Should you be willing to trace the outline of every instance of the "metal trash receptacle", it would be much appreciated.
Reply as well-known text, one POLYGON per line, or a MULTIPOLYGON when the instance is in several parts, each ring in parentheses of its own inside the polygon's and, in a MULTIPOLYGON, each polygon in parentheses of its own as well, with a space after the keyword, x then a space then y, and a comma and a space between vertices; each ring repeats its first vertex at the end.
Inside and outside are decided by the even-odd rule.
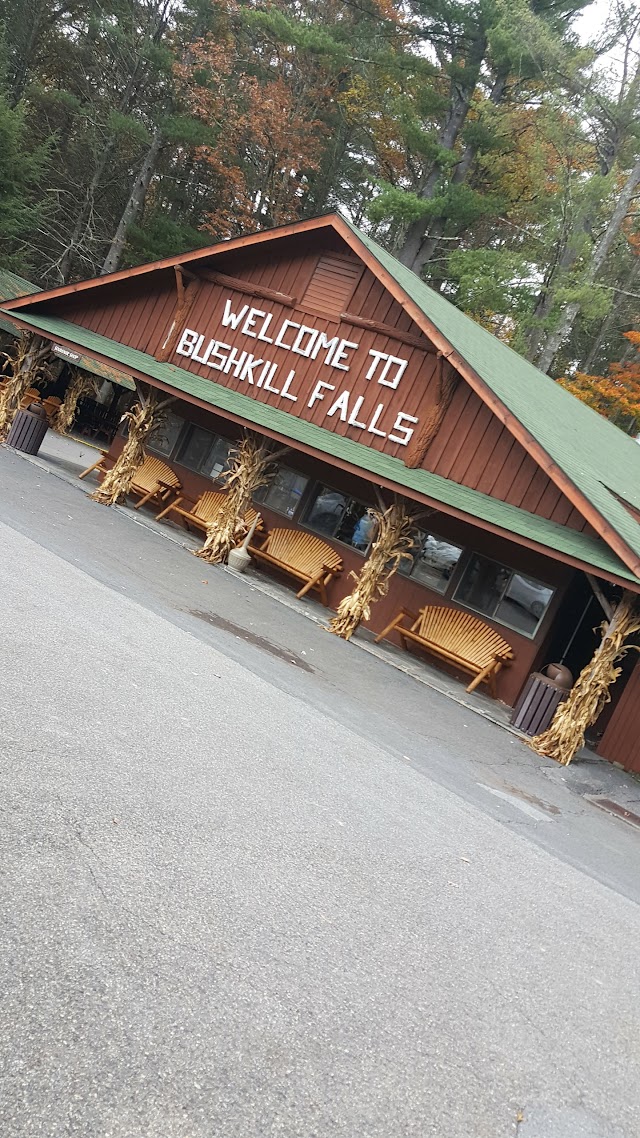
POLYGON ((46 412, 40 404, 33 403, 26 409, 21 409, 17 411, 6 440, 6 444, 24 453, 36 455, 47 432, 48 424, 46 412))
POLYGON ((533 736, 545 731, 550 724, 558 705, 566 699, 569 693, 566 687, 562 687, 541 673, 531 673, 512 712, 511 725, 528 735, 533 736))

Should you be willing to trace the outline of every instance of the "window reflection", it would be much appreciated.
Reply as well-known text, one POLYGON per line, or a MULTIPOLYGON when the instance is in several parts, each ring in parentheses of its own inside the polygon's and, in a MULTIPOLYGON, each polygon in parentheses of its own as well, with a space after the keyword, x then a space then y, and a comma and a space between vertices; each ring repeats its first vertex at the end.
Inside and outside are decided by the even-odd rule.
POLYGON ((280 466, 269 483, 258 489, 254 496, 255 501, 262 503, 275 511, 284 515, 290 519, 294 516, 308 483, 308 478, 291 469, 280 466))
POLYGON ((214 437, 212 433, 202 428, 196 427, 190 429, 184 442, 178 453, 178 462, 192 470, 199 471, 203 463, 208 456, 214 437))
POLYGON ((374 536, 374 524, 368 512, 369 507, 356 499, 326 486, 319 486, 307 510, 304 521, 308 527, 325 536, 334 538, 362 551, 366 551, 374 536))
POLYGON ((404 561, 402 572, 440 593, 444 593, 463 552, 463 548, 424 531, 416 530, 413 548, 408 551, 412 557, 412 562, 404 561))
POLYGON ((221 437, 217 437, 201 467, 201 472, 207 475, 214 481, 220 477, 222 473, 228 469, 229 457, 235 445, 230 441, 221 437))
POLYGON ((454 595, 455 599, 467 606, 530 637, 535 634, 553 596, 554 590, 541 582, 479 555, 474 555, 466 567, 454 595))
POLYGON ((162 420, 159 424, 151 433, 147 441, 147 449, 166 457, 170 456, 173 450, 186 420, 171 411, 165 411, 162 416, 162 420))
POLYGON ((552 598, 554 590, 533 579, 518 573, 513 573, 505 591, 503 599, 496 609, 496 619, 530 635, 534 633, 552 598))
POLYGON ((187 431, 183 441, 177 452, 177 461, 191 470, 209 477, 215 481, 227 467, 229 454, 235 444, 203 428, 192 426, 187 431))

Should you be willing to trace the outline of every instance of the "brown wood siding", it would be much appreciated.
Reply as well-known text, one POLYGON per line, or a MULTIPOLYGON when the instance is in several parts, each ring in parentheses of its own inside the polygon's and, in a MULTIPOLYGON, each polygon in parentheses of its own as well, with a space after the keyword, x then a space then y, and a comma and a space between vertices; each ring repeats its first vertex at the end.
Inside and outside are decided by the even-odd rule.
MULTIPOLYGON (((202 280, 186 325, 228 346, 225 350, 250 351, 260 360, 277 362, 281 384, 294 369, 296 402, 283 400, 277 405, 308 420, 402 458, 407 448, 385 437, 393 433, 398 411, 419 415, 420 407, 432 400, 436 358, 426 337, 422 337, 424 350, 381 332, 323 318, 273 301, 263 301, 222 284, 202 280), (238 313, 247 305, 272 315, 270 330, 278 329, 284 320, 292 320, 323 333, 329 340, 335 337, 357 344, 359 349, 347 349, 348 371, 326 364, 322 350, 315 360, 251 338, 239 328, 222 327, 221 319, 226 299, 238 313), (385 352, 407 362, 397 389, 365 377, 374 360, 369 351, 385 352), (339 394, 349 391, 348 409, 341 407, 329 413, 339 394), (319 379, 332 387, 322 389, 310 408, 308 404, 319 379), (347 420, 362 397, 356 419, 364 428, 349 424, 347 420)), ((85 326, 145 352, 156 355, 165 341, 175 314, 175 290, 165 277, 160 290, 122 297, 122 284, 116 287, 117 295, 88 298, 68 299, 65 306, 74 310, 64 313, 85 326)), ((318 264, 317 252, 302 251, 284 263, 275 263, 264 250, 241 270, 252 284, 270 288, 287 295, 303 294, 318 264)), ((420 335, 407 315, 369 271, 357 269, 360 279, 348 307, 355 317, 372 320, 420 335)), ((170 361, 193 372, 249 394, 265 403, 277 402, 272 392, 174 353, 170 361)), ((224 265, 224 272, 239 272, 237 265, 224 265)))
POLYGON ((445 415, 438 435, 429 449, 423 467, 433 472, 574 529, 587 530, 588 523, 546 473, 481 400, 465 383, 460 383, 445 415))
POLYGON ((640 773, 640 663, 636 665, 626 685, 597 749, 598 754, 613 763, 619 763, 629 772, 640 773))
MULTIPOLYGON (((184 325, 206 337, 227 344, 230 351, 253 353, 258 359, 278 363, 273 393, 174 352, 169 362, 403 460, 408 448, 390 438, 399 412, 418 417, 415 431, 437 402, 439 363, 434 348, 369 268, 357 269, 359 278, 348 301, 348 314, 384 326, 380 331, 314 314, 217 283, 202 279, 184 325), (357 351, 349 349, 346 371, 325 362, 323 350, 313 359, 253 338, 241 329, 221 326, 226 299, 237 314, 246 306, 271 315, 268 336, 289 319, 324 334, 328 340, 335 336, 359 345, 357 351), (365 376, 373 360, 370 351, 385 352, 407 362, 397 390, 365 376), (418 336, 425 349, 394 338, 387 327, 418 336), (295 402, 278 394, 291 369, 296 372, 289 391, 298 398, 295 402), (328 414, 340 394, 349 391, 348 414, 341 407, 328 414), (309 406, 318 380, 331 385, 309 406), (345 421, 361 398, 356 427, 345 421)), ((425 469, 572 528, 592 532, 581 514, 465 382, 461 380, 423 464, 425 469)), ((156 356, 165 342, 175 316, 177 299, 174 271, 170 267, 145 278, 130 278, 92 292, 77 293, 52 302, 53 310, 97 332, 156 356)), ((336 235, 310 233, 278 242, 278 256, 267 246, 245 248, 216 257, 213 267, 220 272, 301 300, 317 276, 319 262, 352 265, 343 255, 349 251, 336 235)), ((206 265, 194 264, 194 270, 206 271, 206 265)))

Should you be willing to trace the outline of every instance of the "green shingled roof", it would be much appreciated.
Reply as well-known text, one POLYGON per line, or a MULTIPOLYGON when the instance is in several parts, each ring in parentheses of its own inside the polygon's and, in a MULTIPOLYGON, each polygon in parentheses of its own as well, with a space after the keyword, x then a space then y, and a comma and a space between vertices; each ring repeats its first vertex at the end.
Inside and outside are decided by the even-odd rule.
POLYGON ((354 235, 420 309, 522 425, 541 445, 549 456, 633 551, 640 557, 640 525, 615 495, 640 510, 640 444, 577 399, 427 285, 369 237, 347 222, 354 235))
MULTIPOLYGON (((0 267, 0 302, 36 293, 39 291, 38 287, 16 274, 0 267)), ((16 324, 5 315, 0 316, 0 328, 13 334, 16 332, 16 324)))
POLYGON ((24 278, 16 274, 5 269, 0 268, 0 300, 5 300, 12 299, 36 293, 40 291, 38 287, 24 278))
POLYGON ((171 364, 158 362, 151 356, 59 318, 36 314, 21 308, 19 317, 34 328, 53 338, 65 340, 88 352, 104 356, 115 363, 140 373, 196 398, 216 409, 230 414, 307 446, 315 451, 351 464, 362 471, 437 502, 512 534, 527 538, 544 548, 564 554, 588 566, 636 583, 638 579, 603 541, 563 526, 424 470, 407 468, 402 461, 237 392, 171 364))

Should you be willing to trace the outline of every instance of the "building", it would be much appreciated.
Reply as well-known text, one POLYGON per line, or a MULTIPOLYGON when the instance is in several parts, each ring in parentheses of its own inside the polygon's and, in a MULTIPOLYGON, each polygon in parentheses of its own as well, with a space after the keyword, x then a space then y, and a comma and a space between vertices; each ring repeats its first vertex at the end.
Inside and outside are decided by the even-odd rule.
MULTIPOLYGON (((640 592, 640 451, 635 442, 574 398, 457 309, 342 217, 335 214, 252 235, 100 278, 4 302, 3 317, 52 341, 56 353, 131 387, 142 380, 177 398, 152 446, 173 466, 193 501, 223 467, 228 448, 246 426, 291 448, 281 459, 278 474, 260 501, 267 525, 303 526, 321 534, 342 552, 346 571, 331 585, 330 602, 334 607, 350 588, 348 571, 361 565, 367 543, 361 517, 380 492, 390 500, 393 492, 424 507, 414 558, 373 611, 370 627, 380 631, 398 609, 436 602, 477 611, 512 644, 516 661, 499 675, 499 697, 513 705, 529 672, 561 657, 576 674, 592 654, 603 613, 597 593, 612 586, 640 592)), ((115 455, 124 442, 117 436, 111 449, 115 455)))

